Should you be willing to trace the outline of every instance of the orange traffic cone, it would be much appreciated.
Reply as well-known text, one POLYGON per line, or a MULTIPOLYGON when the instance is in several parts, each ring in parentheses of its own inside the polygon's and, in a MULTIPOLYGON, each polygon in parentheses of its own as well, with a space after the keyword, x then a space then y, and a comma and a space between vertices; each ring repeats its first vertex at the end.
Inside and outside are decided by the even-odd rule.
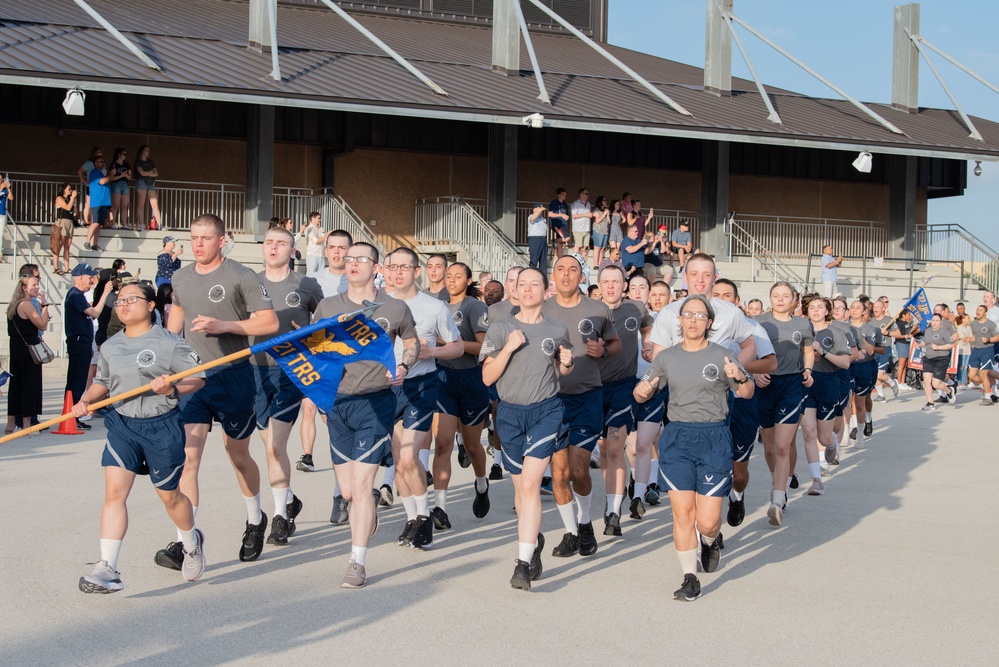
MULTIPOLYGON (((67 419, 60 423, 56 429, 51 432, 55 434, 68 435, 77 435, 84 432, 77 428, 75 417, 74 419, 67 419)), ((71 391, 67 390, 62 414, 72 413, 73 399, 71 391)))

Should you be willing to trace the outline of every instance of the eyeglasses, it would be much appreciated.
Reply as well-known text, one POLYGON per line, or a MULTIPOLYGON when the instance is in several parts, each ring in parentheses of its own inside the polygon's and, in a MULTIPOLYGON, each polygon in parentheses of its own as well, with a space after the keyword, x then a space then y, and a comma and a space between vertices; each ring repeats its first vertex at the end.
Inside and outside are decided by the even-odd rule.
POLYGON ((391 264, 384 267, 389 271, 399 271, 397 270, 406 271, 411 271, 415 269, 414 265, 402 264, 391 264))
POLYGON ((346 263, 355 263, 363 264, 374 263, 373 258, 366 256, 345 256, 342 260, 346 263))
POLYGON ((133 295, 122 299, 118 299, 113 302, 113 307, 120 307, 126 305, 133 305, 139 301, 149 301, 148 299, 135 295, 133 295))
POLYGON ((688 320, 693 319, 699 321, 704 321, 708 319, 708 315, 706 313, 702 313, 689 311, 684 311, 680 313, 681 318, 688 320))

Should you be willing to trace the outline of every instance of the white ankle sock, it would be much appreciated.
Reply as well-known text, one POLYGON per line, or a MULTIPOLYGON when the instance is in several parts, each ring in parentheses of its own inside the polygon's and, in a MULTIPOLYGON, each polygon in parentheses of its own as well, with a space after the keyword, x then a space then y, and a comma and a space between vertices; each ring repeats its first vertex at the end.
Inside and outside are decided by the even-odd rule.
POLYGON ((787 499, 787 495, 785 491, 773 490, 771 496, 771 503, 779 506, 783 506, 787 499))
POLYGON ((430 449, 419 449, 418 457, 423 466, 425 470, 430 470, 430 466, 429 462, 430 456, 430 449))
POLYGON ((417 516, 429 516, 429 502, 428 495, 426 492, 420 495, 413 496, 415 503, 415 507, 417 516))
POLYGON ((367 551, 367 547, 363 547, 352 545, 351 548, 351 559, 355 561, 359 565, 364 565, 367 551))
POLYGON ((447 489, 439 490, 435 489, 434 493, 435 497, 435 506, 441 509, 446 513, 447 493, 447 489))
POLYGON ((480 477, 477 476, 475 479, 475 486, 476 492, 481 493, 485 493, 488 489, 488 480, 486 476, 480 477))
POLYGON ((260 505, 260 498, 259 493, 252 497, 244 497, 247 513, 247 521, 252 525, 259 525, 262 519, 262 515, 260 505))
POLYGON ((697 568, 697 548, 686 551, 676 550, 677 556, 684 574, 696 574, 697 568))
POLYGON ((574 504, 571 501, 564 505, 556 505, 564 526, 565 532, 572 534, 577 534, 578 531, 574 504))
POLYGON ((651 459, 651 465, 649 478, 648 483, 650 485, 654 484, 658 484, 659 474, 659 467, 657 459, 651 459))
POLYGON ((531 543, 518 542, 519 560, 529 563, 531 562, 535 548, 535 544, 531 543))
POLYGON ((743 499, 744 492, 739 492, 732 489, 729 494, 730 500, 739 501, 743 499))
POLYGON ((495 465, 500 465, 502 468, 502 451, 499 449, 494 449, 493 457, 495 465))
POLYGON ((415 496, 400 496, 400 499, 406 512, 407 520, 415 520, 417 515, 415 496))
POLYGON ((821 465, 818 461, 814 463, 808 463, 810 475, 813 479, 821 478, 821 465))
POLYGON ((634 497, 643 499, 649 485, 642 483, 636 482, 634 486, 634 497))
POLYGON ((382 485, 388 485, 390 488, 394 486, 394 481, 396 470, 395 464, 387 468, 382 481, 382 485))
POLYGON ((117 562, 120 550, 122 544, 122 540, 100 539, 101 559, 107 562, 111 569, 117 571, 117 562))
POLYGON ((276 488, 272 487, 272 493, 274 501, 274 516, 281 516, 286 519, 287 519, 288 488, 276 488))
MULTIPOLYGON (((177 540, 175 541, 181 542, 183 538, 182 531, 177 527, 177 540)), ((193 516, 195 519, 198 511, 198 506, 192 506, 193 516)))
POLYGON ((607 494, 607 508, 604 514, 608 516, 612 513, 620 514, 622 504, 624 496, 623 494, 607 494))
POLYGON ((197 545, 197 539, 194 528, 189 531, 181 531, 182 537, 182 542, 184 546, 184 552, 190 553, 197 545))
POLYGON ((579 524, 586 524, 591 522, 590 513, 592 495, 582 496, 573 492, 574 497, 578 507, 578 511, 577 520, 579 524))
POLYGON ((335 472, 334 475, 334 484, 333 497, 342 496, 341 490, 335 472))

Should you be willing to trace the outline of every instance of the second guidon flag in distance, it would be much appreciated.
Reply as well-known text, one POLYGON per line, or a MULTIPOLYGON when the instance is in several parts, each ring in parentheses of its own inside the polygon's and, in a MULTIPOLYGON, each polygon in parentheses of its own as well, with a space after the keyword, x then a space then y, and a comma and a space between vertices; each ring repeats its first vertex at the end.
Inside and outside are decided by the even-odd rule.
POLYGON ((345 364, 358 361, 375 361, 384 365, 394 377, 396 366, 393 345, 389 335, 376 323, 360 312, 323 319, 308 326, 276 337, 250 347, 253 353, 266 352, 274 359, 286 374, 317 407, 325 413, 332 408, 345 364))
POLYGON ((915 321, 918 322, 921 329, 925 330, 929 327, 933 314, 924 288, 920 287, 910 299, 906 303, 903 308, 911 313, 915 321))

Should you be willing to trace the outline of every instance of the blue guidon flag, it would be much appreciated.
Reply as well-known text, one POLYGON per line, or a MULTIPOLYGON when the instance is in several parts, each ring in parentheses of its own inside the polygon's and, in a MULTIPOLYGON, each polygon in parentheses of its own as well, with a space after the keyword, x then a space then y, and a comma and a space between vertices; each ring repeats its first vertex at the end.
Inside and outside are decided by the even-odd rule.
POLYGON ((925 330, 929 327, 933 314, 924 288, 920 287, 910 299, 904 304, 904 309, 909 311, 912 315, 915 321, 919 323, 921 329, 925 330))
POLYGON ((250 348, 253 353, 265 352, 271 356, 299 389, 325 413, 332 408, 344 367, 348 363, 363 361, 375 361, 385 366, 394 378, 396 366, 393 344, 388 334, 376 323, 361 313, 352 313, 318 321, 310 325, 257 344, 250 348))

